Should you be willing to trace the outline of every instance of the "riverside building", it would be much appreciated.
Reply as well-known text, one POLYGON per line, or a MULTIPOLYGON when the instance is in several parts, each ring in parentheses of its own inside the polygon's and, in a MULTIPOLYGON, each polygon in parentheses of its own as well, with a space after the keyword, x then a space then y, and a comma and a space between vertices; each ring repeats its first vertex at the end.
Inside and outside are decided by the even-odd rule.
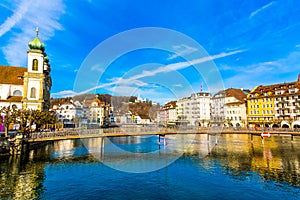
POLYGON ((264 86, 257 86, 247 95, 248 115, 248 121, 250 125, 255 125, 259 126, 272 127, 296 128, 300 127, 300 76, 298 76, 298 80, 294 82, 282 83, 272 85, 264 86))
POLYGON ((18 108, 30 109, 48 111, 50 107, 50 92, 52 84, 50 73, 51 70, 50 67, 49 59, 45 51, 45 46, 40 40, 38 36, 38 29, 36 29, 36 36, 33 40, 28 43, 29 48, 27 51, 28 56, 27 67, 0 66, 0 107, 12 106, 16 106, 18 108))
POLYGON ((200 92, 198 93, 193 94, 189 97, 187 97, 179 99, 176 103, 177 117, 178 121, 182 123, 187 123, 187 125, 206 126, 208 126, 210 118, 210 102, 211 94, 207 92, 200 92))
POLYGON ((219 91, 219 92, 214 95, 211 99, 211 125, 214 126, 219 126, 238 127, 242 127, 246 126, 247 115, 246 108, 246 94, 250 91, 242 89, 230 88, 228 89, 219 91))

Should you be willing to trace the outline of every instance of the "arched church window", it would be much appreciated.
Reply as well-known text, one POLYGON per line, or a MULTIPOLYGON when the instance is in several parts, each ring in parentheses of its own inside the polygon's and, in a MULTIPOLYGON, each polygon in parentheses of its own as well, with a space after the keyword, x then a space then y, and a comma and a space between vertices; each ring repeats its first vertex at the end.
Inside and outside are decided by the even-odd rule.
POLYGON ((36 98, 36 88, 32 87, 30 91, 31 93, 30 94, 30 98, 36 98))
POLYGON ((13 92, 13 96, 22 96, 22 92, 20 90, 16 90, 13 92))
POLYGON ((39 60, 35 59, 33 61, 32 69, 33 71, 37 71, 38 69, 38 61, 39 60))

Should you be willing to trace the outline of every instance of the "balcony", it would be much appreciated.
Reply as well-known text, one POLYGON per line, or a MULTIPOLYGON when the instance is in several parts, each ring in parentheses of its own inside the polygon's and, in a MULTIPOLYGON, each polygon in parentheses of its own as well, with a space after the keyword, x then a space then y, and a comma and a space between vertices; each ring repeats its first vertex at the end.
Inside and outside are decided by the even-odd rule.
POLYGON ((278 109, 278 106, 276 110, 289 110, 291 108, 285 107, 279 107, 278 109))

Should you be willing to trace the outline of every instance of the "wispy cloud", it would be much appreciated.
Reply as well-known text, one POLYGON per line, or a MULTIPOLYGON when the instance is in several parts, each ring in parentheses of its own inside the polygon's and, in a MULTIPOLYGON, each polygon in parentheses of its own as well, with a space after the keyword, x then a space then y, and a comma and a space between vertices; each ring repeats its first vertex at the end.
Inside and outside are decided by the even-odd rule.
POLYGON ((51 97, 56 98, 68 97, 72 97, 78 94, 78 93, 75 92, 71 90, 64 90, 56 93, 52 93, 51 96, 51 97))
POLYGON ((269 3, 256 10, 251 13, 249 17, 250 19, 259 13, 273 5, 275 2, 273 1, 269 3))
POLYGON ((28 9, 33 2, 32 0, 24 0, 18 5, 14 12, 12 16, 8 17, 3 24, 0 25, 0 37, 6 33, 17 23, 22 19, 28 10, 28 9))
POLYGON ((105 68, 101 67, 101 65, 100 64, 96 64, 91 67, 91 71, 103 72, 105 68))
POLYGON ((179 45, 173 46, 173 50, 174 49, 176 53, 170 56, 168 59, 169 60, 182 56, 190 54, 198 50, 197 48, 191 47, 187 45, 183 44, 181 45, 179 45))
MULTIPOLYGON (((160 67, 151 71, 146 71, 146 70, 139 74, 137 74, 127 78, 117 77, 110 79, 109 82, 98 85, 80 92, 76 92, 69 90, 53 93, 51 97, 73 96, 76 95, 85 94, 96 90, 102 88, 115 93, 118 92, 122 95, 125 91, 126 94, 131 93, 142 87, 148 86, 148 83, 139 80, 146 77, 151 77, 157 75, 179 70, 198 64, 217 59, 222 58, 243 52, 245 50, 237 50, 235 51, 227 52, 223 52, 219 54, 210 56, 203 57, 198 59, 190 60, 192 61, 180 62, 171 64, 160 67)), ((180 84, 177 84, 177 88, 181 86, 180 84)), ((158 95, 158 93, 155 94, 158 95)))
POLYGON ((275 84, 278 82, 274 82, 274 77, 277 77, 278 80, 282 79, 283 81, 287 81, 287 76, 282 74, 297 74, 291 79, 296 78, 296 76, 299 72, 300 68, 300 51, 292 52, 286 57, 271 61, 257 63, 245 66, 222 66, 221 69, 225 74, 228 69, 233 76, 229 77, 224 80, 226 87, 244 87, 252 88, 257 85, 262 84, 275 84))
POLYGON ((267 72, 275 73, 282 72, 280 73, 292 72, 296 70, 299 70, 300 66, 300 51, 295 51, 293 52, 292 52, 286 57, 275 60, 263 62, 256 63, 245 66, 234 66, 222 65, 218 68, 223 71, 235 71, 235 72, 247 74, 248 73, 269 73, 267 72))
POLYGON ((12 16, 8 17, 4 23, 0 25, 0 36, 4 35, 5 33, 10 32, 8 43, 3 45, 2 50, 6 60, 10 65, 26 65, 26 53, 24 53, 27 48, 26 43, 33 39, 35 35, 35 26, 39 26, 40 32, 39 36, 44 42, 54 36, 56 30, 62 30, 63 28, 59 21, 60 17, 65 11, 65 6, 62 0, 54 0, 50 1, 44 0, 35 1, 31 0, 24 0, 19 3, 15 5, 15 9, 12 10, 13 12, 12 16))
POLYGON ((183 87, 182 84, 175 84, 172 86, 177 87, 183 87))
POLYGON ((134 84, 139 83, 141 83, 139 79, 143 78, 148 77, 154 76, 158 74, 168 73, 168 72, 180 70, 191 66, 209 61, 229 56, 243 52, 245 50, 238 50, 234 51, 228 52, 223 52, 219 54, 211 56, 201 57, 203 58, 196 59, 189 61, 181 62, 170 64, 163 66, 151 71, 146 70, 139 74, 134 75, 128 78, 115 78, 111 79, 111 82, 105 83, 88 89, 81 92, 79 93, 82 94, 88 93, 90 92, 100 88, 110 87, 114 85, 128 85, 134 83, 134 84))

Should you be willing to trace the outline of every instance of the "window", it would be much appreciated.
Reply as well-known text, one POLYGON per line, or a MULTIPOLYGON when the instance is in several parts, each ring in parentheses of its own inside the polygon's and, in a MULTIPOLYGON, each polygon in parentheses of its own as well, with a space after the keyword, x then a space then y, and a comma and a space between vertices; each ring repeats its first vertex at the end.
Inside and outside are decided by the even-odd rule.
POLYGON ((30 98, 36 98, 36 88, 32 87, 30 91, 30 98))
POLYGON ((33 60, 32 69, 33 71, 37 71, 38 69, 38 60, 36 59, 33 60))
POLYGON ((20 90, 16 90, 13 92, 13 96, 22 96, 22 92, 20 90))

